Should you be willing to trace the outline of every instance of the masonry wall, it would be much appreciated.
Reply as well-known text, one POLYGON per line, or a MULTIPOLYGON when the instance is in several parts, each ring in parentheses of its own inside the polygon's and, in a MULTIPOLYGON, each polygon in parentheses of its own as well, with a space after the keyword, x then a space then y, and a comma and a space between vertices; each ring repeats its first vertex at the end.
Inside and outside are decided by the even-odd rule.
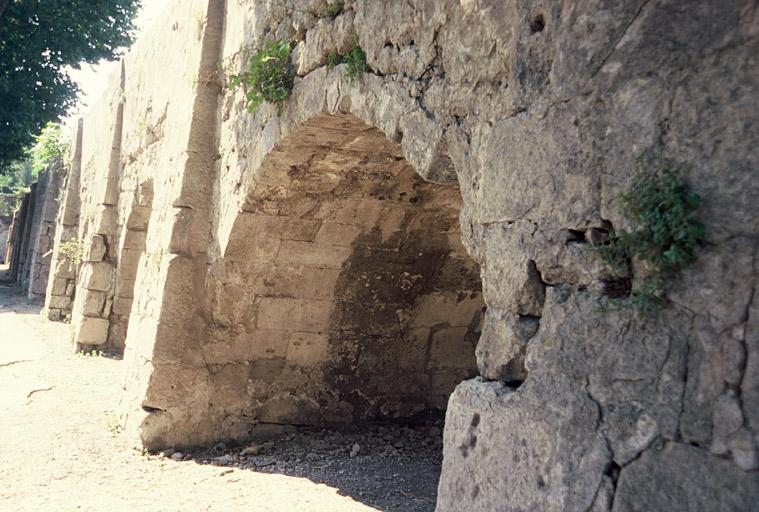
POLYGON ((82 136, 82 121, 80 118, 70 144, 71 150, 71 159, 68 163, 61 187, 60 203, 56 221, 44 310, 46 316, 49 320, 56 321, 70 320, 76 285, 77 272, 81 259, 81 242, 78 236, 80 216, 82 136))
MULTIPOLYGON (((456 296, 452 307, 442 299, 431 311, 468 317, 448 323, 451 359, 469 360, 451 369, 443 397, 456 385, 447 405, 439 510, 749 510, 758 498, 759 342, 754 295, 757 282, 757 152, 749 135, 757 123, 757 5, 749 1, 655 2, 350 1, 336 19, 315 15, 325 2, 209 1, 200 17, 172 3, 150 33, 131 50, 104 100, 83 123, 79 235, 85 248, 73 312, 78 344, 118 347, 125 337, 124 424, 151 450, 250 436, 269 421, 301 421, 289 414, 306 402, 317 417, 328 410, 373 410, 348 399, 321 377, 352 354, 330 351, 341 344, 342 293, 359 283, 358 262, 390 239, 399 241, 375 268, 414 273, 415 242, 444 255, 423 282, 440 284, 436 297, 456 296), (628 226, 617 202, 640 162, 650 172, 663 165, 674 167, 705 201, 698 213, 708 232, 697 262, 682 273, 663 310, 645 318, 625 309, 600 313, 612 294, 609 272, 585 247, 599 236, 628 226), (219 61, 233 74, 245 68, 250 49, 274 38, 294 40, 295 87, 281 110, 264 103, 254 115, 246 111, 244 91, 229 89, 219 61), (327 53, 345 51, 356 33, 371 71, 349 84, 343 65, 327 69, 327 53), (398 198, 405 186, 426 191, 433 207, 418 210, 398 198), (470 279, 438 279, 451 259, 470 279), (336 284, 320 284, 327 296, 308 295, 309 278, 317 275, 336 284), (295 391, 276 383, 283 374, 304 384, 295 391), (341 226, 333 243, 320 243, 336 223, 341 226)), ((379 287, 376 295, 402 318, 428 299, 421 291, 404 304, 390 302, 379 287)), ((409 352, 389 353, 385 363, 364 366, 379 375, 407 365, 409 352)), ((433 378, 428 359, 408 373, 433 378)), ((640 286, 642 271, 633 264, 632 287, 640 286)), ((352 296, 359 305, 375 300, 354 290, 352 296)), ((355 375, 361 364, 349 365, 340 375, 355 375)), ((362 317, 382 318, 376 306, 362 317)))
POLYGON ((31 301, 38 302, 44 300, 49 270, 53 234, 58 207, 58 191, 62 168, 62 163, 56 159, 46 169, 39 173, 38 181, 32 184, 28 193, 24 195, 8 229, 4 246, 6 262, 9 266, 8 279, 23 290, 31 301))
POLYGON ((32 302, 43 302, 45 298, 52 259, 56 220, 59 208, 60 196, 60 187, 64 172, 63 164, 60 160, 56 160, 38 177, 38 197, 34 223, 32 231, 32 240, 30 245, 31 253, 29 260, 28 290, 27 295, 32 302))
POLYGON ((0 263, 5 263, 7 246, 11 223, 12 223, 12 216, 0 216, 0 263))

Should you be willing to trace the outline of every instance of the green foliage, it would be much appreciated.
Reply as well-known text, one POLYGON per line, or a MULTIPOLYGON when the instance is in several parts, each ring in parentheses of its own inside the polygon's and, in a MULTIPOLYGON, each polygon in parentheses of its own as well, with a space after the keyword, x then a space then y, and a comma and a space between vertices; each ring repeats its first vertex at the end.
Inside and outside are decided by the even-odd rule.
POLYGON ((10 194, 0 195, 0 216, 12 216, 16 210, 18 206, 18 196, 10 194))
POLYGON ((342 62, 346 64, 345 78, 349 83, 353 83, 358 77, 368 69, 365 52, 360 47, 358 35, 354 33, 352 41, 352 44, 348 52, 342 56, 342 62))
POLYGON ((593 248, 611 269, 619 271, 627 267, 631 258, 645 265, 648 276, 638 289, 627 298, 620 301, 621 305, 633 306, 644 312, 664 304, 668 284, 676 273, 696 259, 697 248, 704 238, 704 227, 695 217, 695 212, 700 202, 700 196, 689 191, 676 172, 670 169, 664 169, 649 175, 639 174, 628 192, 621 195, 622 211, 632 225, 632 231, 617 230, 603 243, 593 248))
POLYGON ((231 77, 230 86, 234 88, 242 84, 246 87, 247 108, 252 114, 265 101, 276 104, 278 108, 278 113, 281 113, 284 102, 289 96, 293 87, 294 73, 291 61, 291 50, 290 41, 278 40, 266 44, 263 49, 256 52, 253 56, 246 72, 231 77))
POLYGON ((76 354, 80 357, 90 357, 94 358, 98 357, 102 357, 104 356, 104 352, 100 350, 92 349, 88 351, 86 350, 81 350, 76 354))
POLYGON ((13 194, 20 196, 29 191, 28 187, 37 177, 30 160, 13 161, 5 170, 5 172, 0 172, 0 194, 13 194))
POLYGON ((33 134, 39 133, 46 123, 59 119, 75 102, 78 89, 65 70, 68 65, 77 68, 83 63, 95 63, 103 59, 111 59, 120 55, 120 49, 131 44, 134 27, 132 21, 141 0, 99 0, 77 1, 47 0, 15 0, 10 2, 0 1, 0 107, 0 173, 5 173, 10 162, 21 159, 25 149, 33 144, 33 134))
POLYGON ((32 161, 33 169, 38 173, 43 170, 52 160, 58 157, 63 157, 68 149, 68 145, 62 134, 60 124, 50 122, 42 130, 39 135, 35 137, 36 143, 30 150, 30 154, 32 161))
POLYGON ((66 259, 75 264, 79 264, 82 260, 83 254, 83 245, 80 239, 76 238, 73 238, 60 243, 59 247, 59 251, 66 259))
POLYGON ((327 62, 328 70, 331 70, 342 62, 342 56, 338 54, 334 49, 328 53, 327 62))
POLYGON ((365 52, 360 47, 358 35, 354 33, 351 46, 346 55, 341 55, 333 50, 328 53, 327 60, 327 66, 329 70, 342 63, 346 64, 345 78, 350 83, 354 83, 357 78, 368 69, 365 52))
POLYGON ((343 12, 344 6, 344 1, 339 0, 337 1, 333 1, 329 3, 319 17, 327 17, 334 18, 343 12))

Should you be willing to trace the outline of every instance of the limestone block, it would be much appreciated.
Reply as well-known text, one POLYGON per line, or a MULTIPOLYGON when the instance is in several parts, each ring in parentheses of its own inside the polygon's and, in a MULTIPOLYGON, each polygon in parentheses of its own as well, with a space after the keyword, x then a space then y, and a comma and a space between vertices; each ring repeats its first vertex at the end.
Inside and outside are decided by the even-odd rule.
POLYGON ((112 309, 115 314, 126 316, 130 314, 133 302, 133 298, 129 297, 119 296, 114 298, 112 309))
POLYGON ((370 229, 377 224, 384 210, 384 206, 380 201, 361 200, 346 200, 323 203, 319 213, 328 221, 344 224, 348 224, 370 229))
POLYGON ((545 296, 545 286, 541 279, 534 262, 518 254, 507 252, 504 247, 498 247, 488 244, 486 251, 486 259, 482 268, 483 280, 483 291, 486 303, 492 306, 514 314, 540 316, 545 296), (507 288, 502 283, 511 283, 507 288))
POLYGON ((271 359, 284 359, 287 352, 287 347, 292 333, 288 330, 283 330, 257 329, 247 334, 249 342, 248 349, 248 358, 252 360, 271 359))
POLYGON ((126 226, 127 230, 146 231, 148 226, 152 210, 150 207, 137 205, 133 208, 129 215, 126 226))
POLYGON ((486 382, 478 378, 461 383, 451 396, 446 414, 444 438, 444 457, 438 493, 437 511, 490 512, 496 510, 537 510, 548 512, 590 509, 602 481, 610 456, 603 435, 597 429, 599 416, 597 407, 574 382, 545 375, 544 382, 528 380, 516 391, 496 382, 486 382))
MULTIPOLYGON (((587 133, 597 129, 598 117, 587 113, 594 105, 558 104, 542 118, 524 113, 499 121, 490 126, 478 125, 473 134, 474 156, 479 164, 476 168, 478 173, 475 209, 478 221, 483 223, 512 221, 527 219, 567 227, 580 226, 600 217, 598 197, 587 192, 599 188, 599 170, 594 162, 592 147, 582 141, 587 133), (527 168, 531 169, 529 175, 522 171, 527 168)), ((464 180, 462 186, 468 186, 472 178, 464 180)))
POLYGON ((72 300, 70 296, 49 296, 48 308, 54 308, 63 310, 71 308, 72 300))
POLYGON ((85 289, 97 291, 108 291, 111 287, 113 270, 113 266, 109 263, 103 262, 91 263, 93 262, 85 262, 81 268, 81 273, 80 282, 85 289))
POLYGON ((106 293, 98 291, 87 290, 84 297, 82 309, 82 314, 89 317, 102 317, 106 299, 106 293))
POLYGON ((321 227, 317 235, 315 240, 317 244, 335 245, 347 247, 351 246, 356 238, 362 231, 358 226, 333 222, 324 222, 321 227))
POLYGON ((699 258, 692 266, 682 273, 670 295, 676 303, 709 318, 714 328, 718 332, 742 323, 745 310, 754 294, 755 278, 754 261, 756 250, 748 240, 739 238, 716 246, 707 246, 699 252, 699 258))
POLYGON ((263 297, 260 302, 257 317, 257 326, 262 329, 284 330, 314 332, 324 331, 329 327, 331 314, 334 308, 334 303, 327 301, 301 300, 296 299, 263 297))
POLYGON ((467 336, 469 329, 468 327, 451 327, 433 332, 430 350, 429 369, 466 369, 473 368, 476 363, 472 349, 473 347, 473 340, 467 336))
POLYGON ((112 316, 108 336, 108 342, 109 346, 117 348, 123 348, 127 333, 127 320, 123 319, 114 319, 112 316))
POLYGON ((455 327, 469 327, 484 308, 482 298, 479 293, 472 293, 465 295, 458 292, 444 292, 440 291, 428 294, 418 298, 413 309, 410 313, 414 327, 431 327, 440 324, 445 324, 455 327))
POLYGON ((209 341, 202 346, 204 360, 209 364, 223 364, 238 363, 252 359, 255 357, 250 350, 250 342, 245 332, 233 332, 226 331, 213 336, 209 341))
POLYGON ((93 229, 94 233, 107 236, 112 236, 115 232, 118 225, 118 210, 115 206, 109 205, 100 205, 95 219, 95 223, 93 229))
POLYGON ((339 269, 352 252, 352 248, 318 244, 307 242, 291 241, 283 241, 277 255, 277 259, 282 262, 286 262, 292 265, 303 265, 311 267, 339 269))
POLYGON ((143 231, 127 230, 123 240, 122 247, 125 249, 133 250, 143 252, 145 249, 146 232, 143 231))
POLYGON ((321 415, 318 404, 315 403, 302 396, 283 395, 269 399, 262 407, 259 412, 258 417, 262 422, 282 424, 314 424, 318 422, 321 415))
POLYGON ((103 260, 106 253, 105 237, 101 235, 95 234, 90 237, 89 242, 84 244, 83 261, 90 262, 99 262, 103 260))
POLYGON ((293 60, 297 66, 297 74, 302 76, 322 65, 326 64, 328 52, 333 51, 340 55, 347 53, 351 43, 353 18, 354 14, 351 10, 333 20, 325 18, 319 19, 314 27, 307 31, 305 39, 299 43, 293 53, 293 60))
POLYGON ((527 375, 524 365, 527 344, 537 331, 539 326, 539 319, 532 317, 526 317, 508 313, 499 312, 492 308, 488 308, 485 314, 484 326, 476 350, 477 363, 481 375, 489 379, 504 381, 523 381, 527 375))
POLYGON ((52 280, 52 284, 48 292, 52 295, 63 295, 66 293, 67 281, 65 278, 59 277, 54 277, 52 280))
POLYGON ((85 345, 101 345, 106 343, 108 338, 108 333, 110 322, 106 319, 82 316, 76 327, 75 339, 78 344, 85 345))
POLYGON ((731 462, 711 455, 705 450, 679 443, 669 443, 661 450, 650 449, 620 471, 612 512, 647 512, 657 510, 677 512, 708 511, 740 512, 753 510, 759 501, 759 489, 756 472, 745 472, 731 462))
POLYGON ((325 362, 328 346, 328 336, 325 334, 321 334, 306 332, 296 332, 291 335, 287 351, 287 358, 288 364, 293 364, 301 366, 311 366, 320 364, 325 362))
POLYGON ((436 183, 455 183, 455 172, 446 151, 445 134, 443 127, 435 120, 427 116, 422 112, 417 110, 402 117, 399 124, 403 137, 401 141, 405 158, 423 178, 436 183))
POLYGON ((51 271, 51 275, 57 276, 55 278, 68 279, 74 279, 76 276, 76 267, 73 262, 69 261, 68 258, 62 257, 55 263, 55 265, 51 271))

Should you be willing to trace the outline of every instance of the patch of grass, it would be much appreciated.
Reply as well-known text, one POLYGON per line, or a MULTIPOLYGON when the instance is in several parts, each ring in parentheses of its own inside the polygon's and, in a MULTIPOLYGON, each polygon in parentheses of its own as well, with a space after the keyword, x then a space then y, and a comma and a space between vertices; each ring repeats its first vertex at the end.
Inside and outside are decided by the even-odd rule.
POLYGON ((89 351, 81 350, 76 354, 80 357, 103 357, 104 353, 104 352, 100 350, 93 349, 89 351))
POLYGON ((690 192, 675 170, 665 168, 652 173, 639 173, 628 192, 621 195, 621 210, 633 227, 630 231, 618 230, 602 243, 595 245, 593 249, 610 269, 619 273, 629 267, 629 262, 633 259, 642 263, 648 275, 638 288, 627 298, 615 300, 617 305, 634 307, 642 312, 648 312, 664 304, 668 287, 677 273, 696 259, 698 247, 704 238, 704 226, 694 217, 701 200, 698 195, 690 192))
POLYGON ((291 93, 295 74, 293 68, 291 60, 291 43, 283 40, 277 40, 266 44, 263 49, 257 51, 252 57, 247 70, 239 75, 231 75, 230 84, 232 88, 242 85, 246 88, 247 108, 253 114, 261 104, 266 101, 276 104, 278 109, 278 113, 281 114, 284 103, 291 93))
POLYGON ((106 418, 106 425, 110 433, 114 435, 117 435, 122 432, 122 428, 119 422, 118 415, 113 412, 109 412, 106 418))

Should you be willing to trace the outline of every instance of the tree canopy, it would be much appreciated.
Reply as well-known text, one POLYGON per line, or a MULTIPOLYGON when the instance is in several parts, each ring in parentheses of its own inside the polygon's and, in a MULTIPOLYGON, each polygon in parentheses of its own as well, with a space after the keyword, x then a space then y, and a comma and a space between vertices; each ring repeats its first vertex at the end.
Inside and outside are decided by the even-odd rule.
POLYGON ((76 101, 78 87, 64 71, 67 66, 77 68, 83 63, 94 63, 102 59, 111 59, 118 56, 120 49, 131 44, 134 30, 133 19, 141 0, 0 0, 0 174, 13 161, 24 157, 24 150, 34 142, 34 137, 49 122, 58 120, 76 101))

